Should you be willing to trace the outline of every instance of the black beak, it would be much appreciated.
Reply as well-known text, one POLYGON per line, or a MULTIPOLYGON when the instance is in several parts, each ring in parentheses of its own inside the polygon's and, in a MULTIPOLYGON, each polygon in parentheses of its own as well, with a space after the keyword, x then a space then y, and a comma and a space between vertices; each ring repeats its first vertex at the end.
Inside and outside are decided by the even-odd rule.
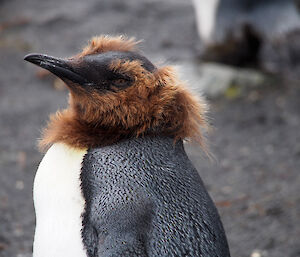
POLYGON ((52 57, 47 55, 39 54, 29 54, 24 57, 24 60, 32 63, 49 71, 57 76, 63 80, 68 80, 81 85, 88 83, 88 81, 83 77, 77 73, 76 73, 72 67, 72 64, 70 60, 68 60, 52 57))

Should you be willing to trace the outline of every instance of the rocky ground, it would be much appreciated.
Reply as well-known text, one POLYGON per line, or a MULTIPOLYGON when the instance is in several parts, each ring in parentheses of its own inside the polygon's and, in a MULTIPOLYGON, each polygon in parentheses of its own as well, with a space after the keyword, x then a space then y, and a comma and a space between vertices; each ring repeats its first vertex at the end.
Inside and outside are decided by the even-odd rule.
MULTIPOLYGON (((59 82, 38 72, 37 68, 23 61, 23 56, 30 52, 40 52, 58 56, 69 56, 77 52, 91 35, 124 33, 144 39, 142 47, 147 56, 159 63, 190 62, 199 48, 193 11, 191 2, 176 0, 157 1, 143 0, 118 1, 114 0, 97 1, 65 0, 40 1, 36 0, 1 0, 0 5, 0 172, 0 257, 26 257, 31 255, 35 219, 32 200, 32 187, 35 171, 42 157, 36 147, 36 140, 50 113, 66 105, 67 92, 63 90, 59 82)), ((265 256, 274 257, 300 257, 300 207, 299 171, 300 163, 300 86, 297 80, 284 80, 272 79, 262 87, 253 87, 240 95, 238 88, 230 88, 222 95, 211 100, 210 120, 214 128, 209 137, 215 160, 210 162, 198 148, 192 145, 186 145, 187 150, 199 171, 220 212, 226 231, 233 257, 265 256)))

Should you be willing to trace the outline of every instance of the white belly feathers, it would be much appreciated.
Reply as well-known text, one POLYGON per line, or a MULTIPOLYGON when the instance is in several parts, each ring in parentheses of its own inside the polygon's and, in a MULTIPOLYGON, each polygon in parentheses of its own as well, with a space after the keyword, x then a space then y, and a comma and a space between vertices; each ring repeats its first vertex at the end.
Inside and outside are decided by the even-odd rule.
POLYGON ((85 203, 81 190, 80 174, 83 158, 88 150, 77 149, 71 148, 61 143, 57 143, 50 148, 41 162, 35 177, 34 186, 34 203, 36 214, 36 226, 33 251, 33 257, 86 257, 87 255, 83 245, 81 234, 82 222, 82 215, 85 203))
POLYGON ((211 0, 207 1, 199 0, 193 0, 196 13, 197 23, 198 32, 201 38, 204 42, 206 44, 212 43, 213 41, 213 33, 215 26, 216 18, 218 7, 220 0, 211 0))

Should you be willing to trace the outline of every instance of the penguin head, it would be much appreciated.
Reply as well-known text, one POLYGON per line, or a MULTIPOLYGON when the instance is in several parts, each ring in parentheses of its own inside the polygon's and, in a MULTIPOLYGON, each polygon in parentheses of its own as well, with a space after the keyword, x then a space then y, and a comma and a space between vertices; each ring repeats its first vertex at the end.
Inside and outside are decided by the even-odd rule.
POLYGON ((108 93, 121 91, 133 85, 135 80, 137 77, 129 70, 122 69, 130 63, 137 63, 143 68, 145 72, 152 72, 155 68, 153 64, 146 58, 140 54, 135 52, 109 51, 102 53, 97 53, 81 56, 77 56, 67 59, 63 59, 41 54, 28 54, 24 59, 48 70, 63 80, 73 94, 80 93, 87 94, 93 92, 102 95, 108 93))
POLYGON ((68 59, 55 58, 47 55, 37 54, 28 54, 24 59, 48 70, 63 80, 70 91, 69 108, 51 116, 49 124, 44 131, 40 146, 44 147, 61 141, 74 147, 85 148, 92 148, 112 144, 126 138, 148 135, 161 135, 173 137, 175 141, 181 139, 194 139, 204 146, 201 128, 207 128, 205 116, 206 105, 202 98, 196 99, 184 86, 182 82, 178 79, 171 67, 157 67, 137 50, 137 43, 133 38, 100 36, 92 39, 82 52, 68 59))

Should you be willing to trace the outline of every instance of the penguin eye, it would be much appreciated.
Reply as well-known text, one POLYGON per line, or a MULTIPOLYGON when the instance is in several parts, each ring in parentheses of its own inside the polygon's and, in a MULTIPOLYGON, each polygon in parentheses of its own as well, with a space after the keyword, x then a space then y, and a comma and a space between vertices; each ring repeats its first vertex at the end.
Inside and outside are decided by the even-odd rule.
POLYGON ((131 82, 131 80, 123 78, 120 78, 112 80, 112 85, 118 87, 126 87, 130 86, 131 82))

